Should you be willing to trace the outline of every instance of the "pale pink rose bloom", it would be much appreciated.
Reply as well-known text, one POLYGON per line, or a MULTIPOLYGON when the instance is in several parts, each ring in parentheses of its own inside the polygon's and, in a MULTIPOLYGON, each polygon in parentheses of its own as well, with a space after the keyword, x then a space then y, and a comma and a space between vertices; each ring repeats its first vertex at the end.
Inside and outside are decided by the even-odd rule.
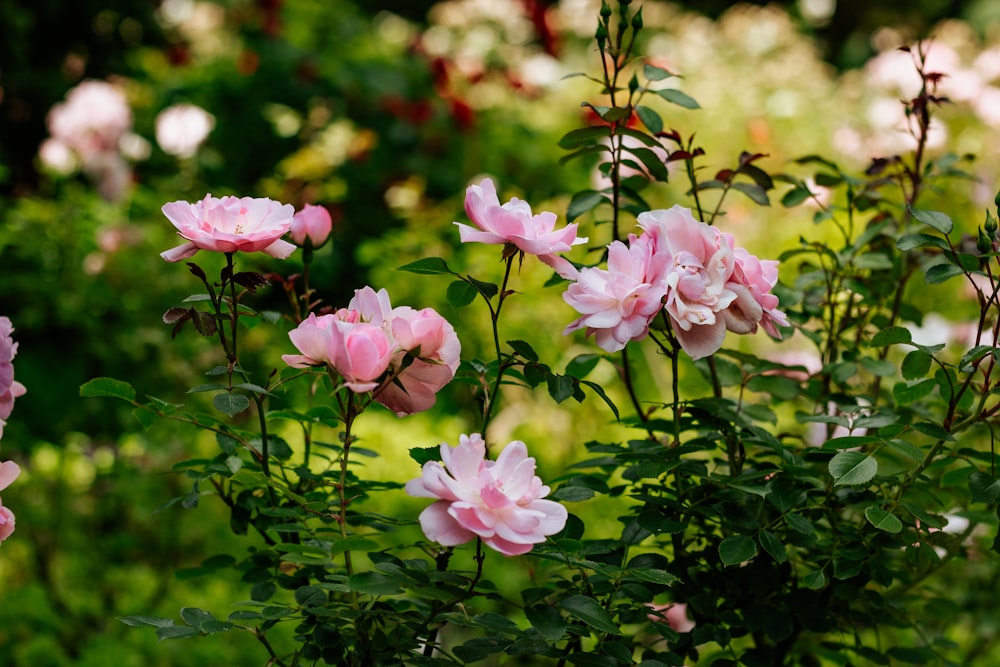
POLYGON ((330 314, 319 316, 311 312, 297 327, 289 332, 289 338, 301 354, 297 355, 282 354, 282 359, 287 365, 297 368, 301 368, 329 363, 329 350, 330 331, 337 316, 330 314))
POLYGON ((507 556, 521 555, 530 551, 533 545, 563 529, 567 519, 567 511, 561 504, 543 499, 550 491, 535 474, 535 459, 527 455, 526 445, 520 441, 512 441, 501 452, 496 461, 487 460, 485 443, 479 434, 460 436, 459 444, 454 448, 441 444, 441 462, 431 461, 423 465, 422 476, 407 482, 405 489, 410 496, 439 498, 419 515, 420 524, 427 538, 445 546, 462 544, 478 536, 490 547, 507 556))
POLYGON ((376 292, 370 285, 355 291, 355 295, 347 306, 348 310, 357 311, 361 320, 380 326, 390 321, 392 316, 392 308, 388 292, 384 288, 376 292))
POLYGON ((50 134, 77 152, 83 162, 87 162, 96 154, 107 152, 117 152, 119 141, 132 125, 132 114, 124 94, 117 86, 103 81, 87 80, 70 90, 65 100, 51 108, 46 119, 50 134))
POLYGON ((451 324, 430 307, 419 311, 403 306, 392 310, 389 326, 398 350, 393 359, 392 367, 396 373, 393 380, 383 385, 375 394, 375 399, 400 416, 404 416, 429 409, 436 403, 436 393, 452 380, 459 366, 461 347, 457 336, 451 324))
POLYGON ((761 260, 741 247, 735 247, 734 252, 736 264, 730 283, 726 286, 738 294, 735 302, 724 312, 728 330, 737 333, 756 333, 758 322, 770 336, 780 339, 781 335, 776 326, 789 326, 786 315, 778 308, 779 302, 777 297, 771 293, 771 289, 776 285, 778 277, 778 260, 761 260))
POLYGON ((572 223, 559 230, 554 229, 558 217, 553 213, 544 211, 534 216, 529 204, 515 197, 501 206, 493 181, 487 177, 478 185, 468 186, 465 201, 465 211, 477 228, 457 222, 462 242, 476 242, 488 244, 512 244, 525 253, 540 256, 546 256, 569 251, 572 246, 588 242, 586 238, 577 238, 577 223, 572 223))
POLYGON ((198 106, 183 103, 169 107, 158 114, 155 121, 155 134, 157 142, 166 153, 179 158, 191 158, 208 136, 215 124, 214 116, 198 106))
POLYGON ((335 315, 317 316, 313 313, 295 329, 289 332, 289 337, 302 355, 282 355, 283 360, 290 366, 299 367, 327 364, 342 377, 345 386, 357 393, 369 392, 378 386, 380 377, 388 370, 394 351, 393 341, 380 326, 355 320, 350 311, 344 311, 342 317, 335 315))
POLYGON ((39 148, 39 159, 44 166, 54 172, 64 176, 74 173, 79 167, 79 162, 75 153, 66 143, 54 138, 49 138, 44 141, 39 148))
MULTIPOLYGON (((689 209, 674 205, 671 209, 643 212, 638 217, 639 225, 652 240, 654 257, 662 255, 669 266, 666 273, 667 293, 664 308, 670 317, 674 334, 684 351, 695 360, 712 354, 720 348, 726 333, 726 317, 718 314, 727 309, 740 296, 728 286, 736 266, 734 251, 728 239, 715 227, 694 219, 689 209)), ((750 306, 751 299, 744 298, 741 305, 750 306)))
MULTIPOLYGON (((18 345, 13 340, 11 336, 14 329, 9 318, 0 316, 0 438, 2 438, 5 421, 11 414, 15 399, 25 394, 26 390, 22 384, 14 379, 13 360, 16 356, 18 345)), ((0 481, 2 481, 2 470, 3 464, 0 464, 0 481)))
MULTIPOLYGON (((13 513, 0 502, 0 542, 4 541, 14 532, 15 526, 15 517, 13 513)), ((0 492, 5 489, 20 475, 20 469, 18 465, 11 461, 0 462, 0 492)))
POLYGON ((629 341, 643 339, 648 333, 650 323, 660 310, 666 291, 662 258, 653 256, 653 245, 647 237, 637 238, 633 235, 628 246, 618 241, 609 244, 608 266, 607 270, 590 267, 581 269, 576 282, 571 283, 563 295, 563 300, 583 315, 564 329, 564 335, 585 327, 588 335, 594 335, 597 345, 608 352, 622 350, 629 341))
POLYGON ((296 246, 281 239, 291 228, 294 211, 292 206, 264 198, 225 196, 220 199, 207 194, 204 199, 195 203, 176 201, 164 205, 161 210, 177 229, 179 235, 189 242, 160 254, 166 261, 175 262, 191 257, 201 249, 227 253, 242 252, 262 252, 280 259, 286 258, 295 250, 296 246))
POLYGON ((294 215, 290 231, 290 235, 294 243, 299 246, 304 246, 308 238, 314 248, 318 248, 323 245, 329 236, 332 228, 332 219, 330 213, 325 207, 306 204, 302 209, 294 215))
POLYGON ((648 615, 649 619, 655 622, 665 622, 675 631, 679 633, 691 632, 696 626, 695 622, 688 617, 687 612, 687 603, 669 603, 657 605, 650 605, 651 613, 648 615))

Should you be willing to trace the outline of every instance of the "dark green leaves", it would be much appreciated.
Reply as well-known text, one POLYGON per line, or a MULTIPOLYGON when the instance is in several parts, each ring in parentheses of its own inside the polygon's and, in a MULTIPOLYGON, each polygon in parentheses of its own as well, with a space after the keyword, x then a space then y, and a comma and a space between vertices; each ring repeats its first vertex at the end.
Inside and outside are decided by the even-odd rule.
POLYGON ((864 453, 855 451, 844 451, 839 453, 831 459, 828 465, 828 469, 834 480, 836 486, 849 485, 864 485, 871 481, 878 472, 878 463, 876 459, 864 453))
POLYGON ((89 381, 80 387, 80 397, 110 397, 119 398, 129 402, 134 402, 135 398, 135 390, 129 383, 111 378, 102 377, 93 379, 89 381))
POLYGON ((582 595, 572 595, 561 600, 559 605, 572 617, 581 621, 595 630, 606 634, 621 635, 619 628, 605 609, 593 598, 582 595))
POLYGON ((744 535, 735 535, 724 538, 718 548, 720 558, 725 566, 729 566, 738 564, 753 559, 757 554, 757 547, 754 541, 751 537, 744 535))

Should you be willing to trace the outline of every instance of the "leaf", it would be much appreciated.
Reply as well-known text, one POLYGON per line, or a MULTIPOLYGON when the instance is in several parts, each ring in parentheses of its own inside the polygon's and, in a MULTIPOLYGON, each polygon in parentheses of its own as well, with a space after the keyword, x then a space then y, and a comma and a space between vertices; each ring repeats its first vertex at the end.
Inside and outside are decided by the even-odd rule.
POLYGON ((663 130, 663 122, 659 114, 652 109, 643 105, 639 105, 635 109, 636 114, 650 132, 656 134, 663 130))
POLYGON ((903 378, 907 380, 915 380, 923 377, 929 372, 932 361, 932 356, 921 350, 912 350, 907 354, 902 363, 901 370, 903 378))
POLYGON ((554 642, 559 640, 563 636, 565 628, 565 621, 560 613, 554 607, 547 605, 536 605, 525 608, 525 616, 533 628, 545 639, 550 642, 554 642))
POLYGON ((560 606, 572 616, 598 631, 617 636, 622 634, 606 610, 593 598, 578 594, 570 596, 560 601, 560 606))
POLYGON ((456 309, 464 307, 472 303, 475 299, 479 292, 477 288, 469 282, 459 279, 449 284, 446 293, 449 304, 456 309))
POLYGON ((584 190, 575 193, 572 198, 567 208, 567 222, 572 222, 579 217, 595 208, 602 203, 606 201, 606 197, 602 193, 592 190, 584 190))
POLYGON ((718 547, 719 555, 724 565, 729 566, 735 565, 750 560, 758 554, 757 547, 753 539, 745 535, 734 535, 724 538, 718 547))
POLYGON ((591 354, 582 354, 575 357, 566 365, 565 374, 580 379, 584 378, 594 369, 601 359, 601 355, 591 354))
POLYGON ((449 274, 456 275, 447 265, 444 259, 437 257, 427 257, 397 268, 397 270, 405 271, 418 274, 434 275, 439 274, 449 274))
POLYGON ((674 74, 663 68, 646 63, 643 66, 643 76, 650 81, 658 81, 667 79, 675 76, 674 74))
POLYGON ((874 478, 878 470, 878 463, 876 459, 861 452, 851 451, 842 451, 832 458, 828 465, 828 469, 835 482, 835 486, 848 485, 861 485, 866 484, 874 478))
POLYGON ((435 460, 440 461, 441 459, 440 447, 414 447, 409 449, 409 454, 412 459, 422 466, 429 461, 435 460))
POLYGON ((528 361, 534 362, 538 362, 538 356, 529 343, 522 340, 510 340, 506 342, 515 352, 517 354, 528 361))
POLYGON ((943 213, 935 211, 927 211, 910 208, 910 212, 916 220, 929 226, 947 235, 952 231, 953 223, 950 217, 943 213))
POLYGON ((700 105, 691 97, 685 93, 677 89, 663 89, 661 90, 651 91, 663 98, 664 100, 687 109, 699 109, 700 105))
POLYGON ((132 616, 118 617, 117 620, 124 624, 135 627, 141 626, 164 627, 174 626, 174 620, 167 618, 138 615, 132 616))
POLYGON ((807 187, 796 187, 782 195, 781 203, 784 207, 788 208, 796 206, 809 198, 813 195, 807 187))
POLYGON ((571 149, 594 143, 607 138, 610 134, 608 127, 604 126, 589 127, 574 129, 564 135, 558 142, 558 146, 564 149, 571 149))
POLYGON ((190 638, 199 634, 198 630, 189 626, 169 626, 165 627, 161 627, 157 629, 157 635, 160 640, 171 639, 190 638))
POLYGON ((801 579, 801 585, 807 589, 816 590, 823 588, 826 584, 826 577, 821 569, 805 574, 801 579))
POLYGON ((134 402, 135 398, 135 390, 129 383, 111 378, 103 377, 91 379, 80 387, 79 394, 82 397, 111 397, 120 398, 129 402, 134 402))
POLYGON ((778 563, 783 563, 787 561, 787 552, 783 543, 773 534, 763 529, 758 535, 758 539, 763 549, 778 563))
POLYGON ((212 401, 214 406, 221 412, 231 417, 247 409, 250 404, 249 398, 242 394, 238 394, 226 392, 214 395, 212 401))
POLYGON ((963 268, 954 264, 948 263, 942 263, 927 267, 925 274, 925 280, 927 284, 940 284, 948 280, 953 277, 966 273, 963 268))
POLYGON ((574 395, 575 384, 574 378, 564 375, 549 374, 547 377, 547 387, 550 395, 558 404, 574 395))
POLYGON ((870 347, 882 347, 894 344, 909 343, 913 340, 910 332, 907 328, 898 326, 891 326, 876 333, 873 337, 870 343, 870 347))
POLYGON ((904 382, 895 384, 892 391, 894 399, 898 406, 914 402, 932 393, 937 384, 936 380, 929 378, 911 385, 904 382))
POLYGON ((756 203, 762 206, 770 206, 770 201, 764 188, 756 184, 738 182, 732 183, 731 187, 736 190, 744 194, 756 203))
POLYGON ((985 473, 976 471, 969 476, 969 486, 971 493, 972 502, 983 502, 991 504, 1000 500, 1000 481, 985 473))
POLYGON ((875 528, 890 533, 899 533, 903 527, 902 523, 898 517, 877 505, 873 505, 865 510, 865 517, 875 528))

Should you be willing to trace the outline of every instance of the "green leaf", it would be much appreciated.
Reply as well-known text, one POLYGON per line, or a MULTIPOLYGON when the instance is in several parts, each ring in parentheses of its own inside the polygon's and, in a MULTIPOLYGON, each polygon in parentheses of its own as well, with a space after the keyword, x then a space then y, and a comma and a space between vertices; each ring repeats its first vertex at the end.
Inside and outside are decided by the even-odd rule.
POLYGON ((940 284, 956 276, 963 275, 965 272, 962 267, 949 263, 942 263, 931 266, 925 270, 925 280, 927 284, 940 284))
POLYGON ((643 67, 643 76, 650 81, 658 81, 667 79, 676 75, 663 68, 646 63, 643 67))
POLYGON ((173 639, 188 638, 199 635, 199 630, 189 626, 168 626, 157 628, 157 635, 160 640, 173 639))
POLYGON ((869 506, 865 511, 865 517, 875 528, 890 533, 899 533, 903 527, 902 523, 899 518, 890 512, 877 505, 869 506))
POLYGON ((902 382, 895 384, 892 391, 894 399, 897 405, 902 405, 914 402, 931 394, 938 383, 933 379, 929 378, 913 384, 909 384, 902 382))
POLYGON ((537 354, 533 349, 531 345, 525 341, 521 340, 508 340, 507 343, 518 355, 530 362, 537 362, 539 358, 537 354))
POLYGON ((584 190, 575 193, 572 198, 568 206, 566 217, 568 222, 572 222, 579 217, 595 208, 602 203, 607 201, 606 196, 597 191, 591 190, 584 190))
POLYGON ((129 383, 111 378, 103 377, 91 379, 80 387, 79 394, 82 397, 110 397, 119 398, 133 403, 135 399, 135 390, 129 383))
POLYGON ((796 187, 782 195, 781 203, 784 207, 788 208, 796 206, 811 197, 811 193, 809 189, 805 187, 796 187))
POLYGON ((437 257, 427 257, 397 268, 397 270, 420 274, 432 275, 441 274, 449 274, 456 275, 447 265, 444 259, 437 257))
POLYGON ((174 625, 174 620, 167 618, 138 615, 132 616, 118 617, 117 620, 124 624, 135 627, 141 626, 162 627, 169 627, 174 625))
POLYGON ((861 254, 854 258, 853 262, 856 267, 869 270, 889 270, 893 268, 893 263, 891 259, 881 252, 871 252, 861 254))
POLYGON ((595 599, 582 595, 572 595, 560 601, 560 606, 572 616, 598 631, 617 636, 622 634, 606 610, 595 599))
POLYGON ((395 580, 380 572, 362 572, 349 577, 348 583, 351 591, 364 594, 377 595, 392 595, 399 594, 403 592, 395 580))
POLYGON ((787 561, 787 552, 783 543, 773 534, 763 529, 758 535, 758 539, 763 549, 778 563, 783 563, 787 561))
POLYGON ((547 377, 547 387, 550 395, 558 404, 573 396, 575 387, 574 378, 564 375, 549 374, 547 377))
POLYGON ((738 182, 731 185, 733 189, 743 193, 753 201, 762 206, 770 206, 770 201, 766 192, 762 187, 757 184, 738 182))
POLYGON ((984 502, 990 504, 996 503, 1000 498, 1000 481, 985 473, 976 471, 969 476, 969 486, 972 498, 972 502, 984 502))
POLYGON ((250 404, 249 398, 245 395, 226 392, 213 396, 213 405, 221 412, 231 417, 247 409, 250 404))
POLYGON ((671 103, 687 109, 699 109, 700 105, 691 97, 685 93, 677 89, 663 89, 661 90, 651 91, 658 95, 665 100, 671 103))
POLYGON ((582 354, 573 358, 567 365, 564 374, 580 379, 584 378, 594 369, 601 359, 601 355, 591 354, 582 354))
POLYGON ((913 340, 910 331, 904 327, 896 326, 892 326, 877 332, 873 337, 870 343, 870 347, 882 347, 894 344, 909 343, 913 340))
POLYGON ((874 478, 878 470, 878 463, 876 459, 861 452, 851 451, 844 451, 839 453, 831 459, 828 465, 828 469, 835 482, 835 486, 848 485, 861 485, 866 484, 874 478))
POLYGON ((635 107, 636 114, 650 132, 656 134, 663 130, 663 122, 659 114, 652 109, 642 105, 635 107))
POLYGON ((907 354, 902 363, 901 370, 903 378, 907 380, 916 380, 923 377, 929 372, 932 361, 932 356, 921 350, 913 350, 907 354))
POLYGON ((896 248, 901 251, 905 252, 920 247, 932 246, 949 252, 950 248, 945 240, 940 237, 922 233, 912 233, 901 236, 896 243, 896 248))
POLYGON ((472 284, 464 280, 458 279, 449 284, 446 293, 449 304, 456 309, 464 307, 472 303, 479 293, 478 289, 472 284))
POLYGON ((409 449, 409 456, 420 465, 423 466, 426 462, 434 460, 441 461, 440 447, 414 447, 409 449))
POLYGON ((536 605, 525 608, 525 616, 533 628, 546 640, 550 642, 554 642, 559 640, 563 636, 565 628, 565 622, 561 614, 554 607, 547 605, 536 605))
POLYGON ((916 220, 929 226, 947 235, 952 231, 953 223, 950 217, 943 213, 935 211, 927 211, 910 208, 910 212, 916 220))
POLYGON ((735 535, 724 538, 719 546, 719 555, 724 565, 729 566, 735 565, 750 560, 758 554, 757 547, 754 541, 751 537, 744 535, 735 535))
POLYGON ((608 127, 604 126, 594 126, 592 127, 580 128, 572 130, 564 135, 558 142, 558 146, 564 149, 571 149, 598 142, 609 137, 610 133, 608 127))
POLYGON ((826 584, 826 577, 822 570, 815 570, 804 575, 801 579, 801 585, 805 588, 812 590, 818 590, 823 588, 826 584))

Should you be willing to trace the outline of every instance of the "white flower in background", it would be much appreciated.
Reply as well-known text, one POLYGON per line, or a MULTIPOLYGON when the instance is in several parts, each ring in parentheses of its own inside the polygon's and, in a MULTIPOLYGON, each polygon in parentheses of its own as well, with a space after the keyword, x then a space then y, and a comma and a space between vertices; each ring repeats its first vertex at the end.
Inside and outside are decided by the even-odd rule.
POLYGON ((164 110, 156 117, 155 132, 157 142, 166 153, 182 159, 192 157, 214 127, 216 118, 200 107, 190 104, 177 104, 164 110))

